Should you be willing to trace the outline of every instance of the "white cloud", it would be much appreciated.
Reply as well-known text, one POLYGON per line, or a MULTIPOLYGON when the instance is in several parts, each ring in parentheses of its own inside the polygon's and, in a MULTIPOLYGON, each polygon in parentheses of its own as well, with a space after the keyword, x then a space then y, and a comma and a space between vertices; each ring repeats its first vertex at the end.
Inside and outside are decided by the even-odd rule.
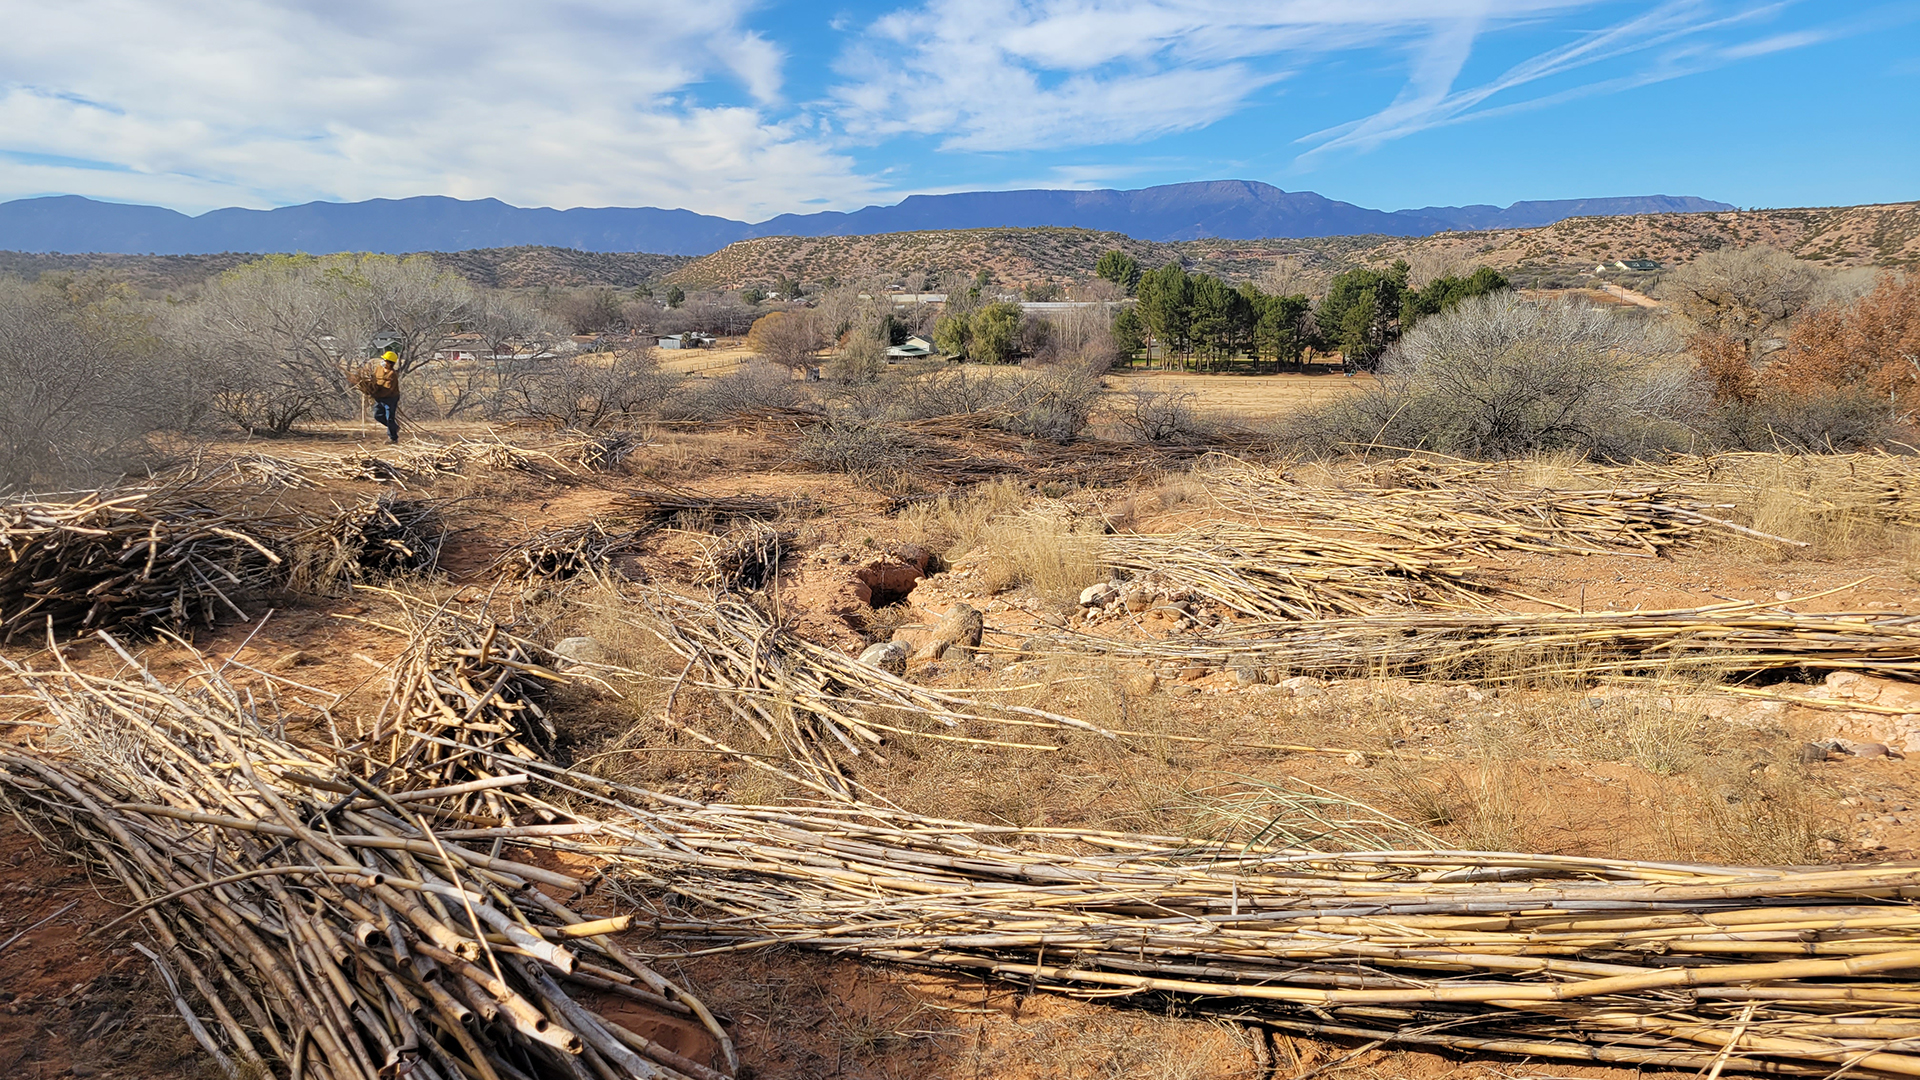
POLYGON ((453 5, 422 0, 250 0, 214 5, 175 0, 75 0, 14 10, 0 45, 0 197, 53 190, 168 203, 182 209, 438 193, 467 198, 494 197, 522 205, 666 205, 740 217, 765 217, 811 199, 858 206, 875 186, 798 121, 781 120, 767 110, 781 96, 783 54, 744 26, 751 0, 572 0, 538 5, 492 0, 453 5), (695 95, 712 79, 741 85, 757 105, 703 102, 695 95))
POLYGON ((1142 140, 1208 125, 1243 107, 1249 98, 1309 62, 1343 49, 1423 42, 1408 105, 1443 97, 1482 24, 1592 3, 1588 0, 1020 0, 927 0, 923 7, 893 12, 871 24, 865 42, 839 65, 846 81, 832 91, 834 113, 849 135, 873 140, 908 133, 939 136, 947 149, 1021 150, 1142 140))

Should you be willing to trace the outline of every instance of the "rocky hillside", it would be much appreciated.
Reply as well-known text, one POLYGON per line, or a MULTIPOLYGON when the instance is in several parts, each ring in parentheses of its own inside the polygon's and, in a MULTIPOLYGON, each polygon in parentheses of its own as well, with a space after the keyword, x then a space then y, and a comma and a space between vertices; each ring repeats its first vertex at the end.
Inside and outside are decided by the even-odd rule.
POLYGON ((1537 228, 1455 232, 1416 238, 1370 236, 1253 240, 1206 239, 1165 244, 1135 240, 1118 233, 1062 228, 945 230, 852 237, 772 237, 743 241, 684 265, 671 279, 693 287, 734 287, 788 276, 803 281, 846 280, 881 272, 915 288, 927 272, 990 270, 998 282, 1017 284, 1051 280, 1070 284, 1088 279, 1100 254, 1112 248, 1122 249, 1150 267, 1179 257, 1190 268, 1235 278, 1251 277, 1284 256, 1326 272, 1357 264, 1385 264, 1397 258, 1430 265, 1488 265, 1503 269, 1576 270, 1609 259, 1651 258, 1669 266, 1728 245, 1769 244, 1828 266, 1920 267, 1920 202, 1855 207, 1682 213, 1576 218, 1537 228))

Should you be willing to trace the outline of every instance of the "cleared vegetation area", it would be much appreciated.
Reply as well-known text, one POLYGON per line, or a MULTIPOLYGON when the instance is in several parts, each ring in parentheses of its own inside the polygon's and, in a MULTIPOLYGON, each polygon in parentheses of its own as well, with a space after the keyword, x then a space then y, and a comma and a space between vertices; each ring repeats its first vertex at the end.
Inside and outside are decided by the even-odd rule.
POLYGON ((9 398, 0 524, 0 858, 0 1061, 25 1075, 549 1078, 847 1076, 1457 1077, 1917 1073, 1920 843, 1920 460, 1913 455, 1915 280, 1813 274, 1765 252, 1704 257, 1665 279, 1659 309, 1524 297, 1464 268, 1378 268, 1312 286, 1278 275, 1251 285, 1139 263, 1118 247, 1096 267, 1105 295, 1044 326, 987 293, 917 312, 893 305, 880 278, 795 299, 660 295, 656 310, 720 321, 771 304, 710 350, 571 340, 556 316, 626 318, 589 290, 545 307, 399 260, 275 261, 238 269, 162 319, 134 293, 90 277, 7 284, 0 294, 0 357, 51 395, 9 398), (400 444, 357 414, 337 339, 395 341, 406 358, 400 444), (1318 343, 1342 343, 1354 375, 1300 373, 1318 343), (924 330, 973 362, 885 352, 924 330), (484 361, 450 346, 453 324, 487 342, 484 361))

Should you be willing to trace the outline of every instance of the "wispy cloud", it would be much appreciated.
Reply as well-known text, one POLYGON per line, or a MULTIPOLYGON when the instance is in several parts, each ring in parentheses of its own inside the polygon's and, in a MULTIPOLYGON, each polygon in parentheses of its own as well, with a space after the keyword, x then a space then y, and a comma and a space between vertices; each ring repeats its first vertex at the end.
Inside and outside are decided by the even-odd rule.
POLYGON ((1413 44, 1416 60, 1408 91, 1393 107, 1414 110, 1443 98, 1482 27, 1589 4, 1594 0, 946 0, 929 0, 922 6, 892 12, 869 25, 862 41, 838 65, 844 80, 831 91, 831 112, 849 137, 874 141, 906 133, 937 136, 948 150, 1021 150, 1134 142, 1206 126, 1234 113, 1271 86, 1335 51, 1413 44))
MULTIPOLYGON (((1551 106, 1578 98, 1614 92, 1699 73, 1755 56, 1818 44, 1840 34, 1835 28, 1798 31, 1727 43, 1725 35, 1750 29, 1780 12, 1786 4, 1749 5, 1728 12, 1704 0, 1672 0, 1638 16, 1581 36, 1569 44, 1535 55, 1487 82, 1463 89, 1453 89, 1463 64, 1454 62, 1443 86, 1432 80, 1418 94, 1404 93, 1390 106, 1362 119, 1302 137, 1299 141, 1311 145, 1303 160, 1340 150, 1364 151, 1433 128, 1551 106), (1628 64, 1626 73, 1600 76, 1569 86, 1561 84, 1593 67, 1617 61, 1628 64), (1514 93, 1546 82, 1560 87, 1515 102, 1514 93)), ((1422 84, 1418 63, 1409 90, 1422 84)), ((1465 56, 1449 48, 1442 56, 1465 56)))
POLYGON ((0 44, 0 174, 0 196, 62 190, 169 203, 186 208, 434 193, 554 206, 658 204, 740 216, 763 216, 810 197, 855 206, 876 186, 805 124, 778 111, 786 55, 746 23, 753 0, 569 0, 535 6, 506 0, 472 0, 455 8, 429 0, 241 0, 221 5, 123 0, 71 0, 14 10, 0 44))

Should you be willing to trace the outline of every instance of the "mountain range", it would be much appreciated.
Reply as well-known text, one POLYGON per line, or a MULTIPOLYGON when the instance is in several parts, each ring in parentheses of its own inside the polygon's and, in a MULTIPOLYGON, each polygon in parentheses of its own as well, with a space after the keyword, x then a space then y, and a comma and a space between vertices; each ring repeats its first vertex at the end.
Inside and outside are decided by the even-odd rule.
POLYGON ((1307 192, 1288 192, 1260 182, 1227 180, 1166 185, 1133 190, 1018 190, 911 196, 899 203, 853 211, 782 215, 757 223, 660 208, 521 208, 493 199, 471 201, 435 196, 342 203, 316 202, 267 210, 227 208, 192 216, 162 207, 102 202, 79 196, 48 196, 0 203, 0 250, 31 252, 102 252, 192 255, 226 252, 447 251, 539 245, 590 251, 704 255, 741 240, 775 236, 821 237, 972 228, 1064 226, 1123 233, 1144 240, 1304 238, 1349 235, 1425 236, 1449 231, 1542 226, 1571 217, 1733 210, 1729 204, 1693 197, 1640 196, 1378 211, 1307 192))

